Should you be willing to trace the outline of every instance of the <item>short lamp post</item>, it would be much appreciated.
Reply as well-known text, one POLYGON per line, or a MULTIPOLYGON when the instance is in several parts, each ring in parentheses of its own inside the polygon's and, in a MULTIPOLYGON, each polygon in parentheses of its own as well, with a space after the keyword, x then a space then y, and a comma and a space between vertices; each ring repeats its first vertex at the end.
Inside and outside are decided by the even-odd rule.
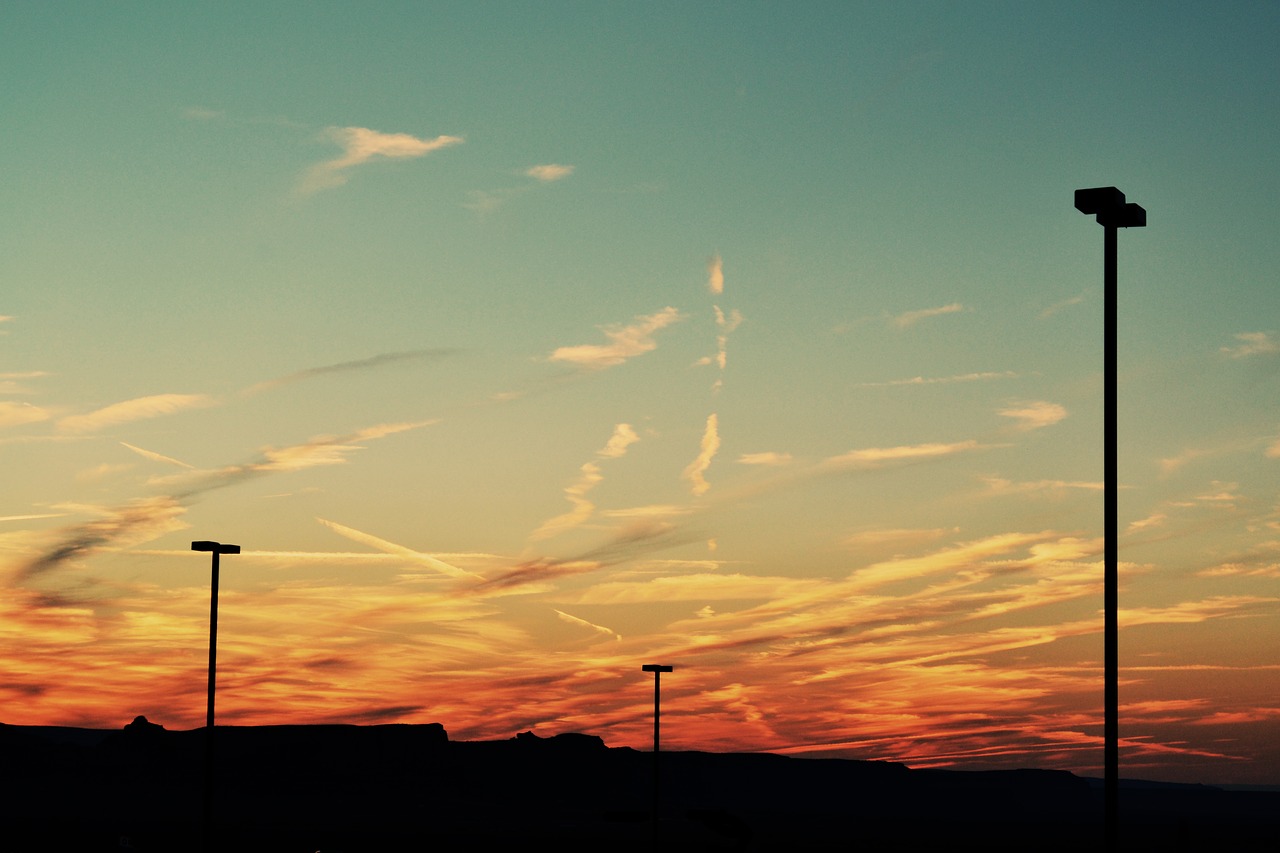
POLYGON ((1146 226, 1146 210, 1139 205, 1126 202, 1124 193, 1112 186, 1075 190, 1074 205, 1082 213, 1095 216, 1104 229, 1104 626, 1104 816, 1107 849, 1115 850, 1118 840, 1118 788, 1119 774, 1118 725, 1118 460, 1117 447, 1117 228, 1146 226))
POLYGON ((212 849, 212 809, 214 778, 214 739, 218 592, 219 588, 219 559, 221 554, 238 554, 242 551, 239 545, 227 544, 211 541, 192 541, 191 545, 192 551, 211 552, 212 558, 210 617, 209 628, 209 644, 205 746, 204 836, 206 850, 212 849))
POLYGON ((660 794, 659 756, 660 750, 660 677, 663 672, 672 672, 674 667, 670 665, 650 664, 642 665, 642 671, 654 673, 654 715, 653 738, 653 777, 654 781, 653 792, 652 817, 655 846, 657 841, 660 794))

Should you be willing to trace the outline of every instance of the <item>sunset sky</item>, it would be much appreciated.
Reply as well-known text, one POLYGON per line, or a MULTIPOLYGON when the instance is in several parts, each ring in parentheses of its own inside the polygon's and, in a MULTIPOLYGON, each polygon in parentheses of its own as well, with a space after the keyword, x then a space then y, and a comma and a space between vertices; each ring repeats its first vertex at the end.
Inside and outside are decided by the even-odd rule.
POLYGON ((172 730, 204 725, 210 570, 192 539, 241 544, 221 565, 218 720, 226 724, 440 722, 459 741, 587 731, 613 746, 649 746, 654 662, 676 667, 663 681, 663 748, 885 759, 925 768, 1046 767, 1099 776, 1102 762, 1102 228, 1072 207, 1075 188, 1114 185, 1147 209, 1149 226, 1119 235, 1121 775, 1183 782, 1280 784, 1280 122, 1280 7, 1271 2, 1074 2, 3 3, 0 15, 0 722, 118 728, 140 713, 172 730))

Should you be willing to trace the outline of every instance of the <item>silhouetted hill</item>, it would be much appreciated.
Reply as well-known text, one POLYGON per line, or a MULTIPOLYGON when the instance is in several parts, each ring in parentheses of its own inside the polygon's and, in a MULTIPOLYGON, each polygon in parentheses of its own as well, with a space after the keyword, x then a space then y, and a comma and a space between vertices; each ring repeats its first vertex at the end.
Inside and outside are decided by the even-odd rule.
MULTIPOLYGON (((505 741, 454 742, 440 725, 220 727, 216 728, 215 848, 224 851, 314 851, 487 850, 550 844, 561 850, 926 850, 976 846, 999 850, 1100 850, 1102 801, 1098 783, 1061 771, 923 771, 888 762, 795 758, 765 753, 664 752, 660 755, 661 809, 658 825, 653 823, 654 755, 628 748, 608 748, 599 737, 569 733, 543 739, 527 732, 505 741)), ((181 851, 203 849, 205 730, 169 731, 140 717, 119 731, 0 725, 0 850, 181 851)), ((1120 794, 1126 850, 1273 850, 1280 833, 1280 793, 1227 791, 1207 786, 1125 783, 1120 794)))

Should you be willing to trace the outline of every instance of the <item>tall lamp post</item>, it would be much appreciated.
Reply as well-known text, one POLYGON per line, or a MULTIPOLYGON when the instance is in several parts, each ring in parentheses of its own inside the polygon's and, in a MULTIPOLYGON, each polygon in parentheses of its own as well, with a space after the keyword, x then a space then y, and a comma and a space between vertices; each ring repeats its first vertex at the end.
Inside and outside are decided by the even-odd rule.
POLYGON ((1118 792, 1119 770, 1118 732, 1118 525, 1117 385, 1117 228, 1146 226, 1146 210, 1135 203, 1126 203, 1124 193, 1112 186, 1075 190, 1074 205, 1081 213, 1094 215, 1104 230, 1104 624, 1104 825, 1107 847, 1114 850, 1118 837, 1118 792))
POLYGON ((654 785, 653 790, 652 818, 655 846, 657 841, 659 809, 659 793, 660 787, 659 778, 660 726, 660 677, 663 672, 672 672, 674 667, 670 665, 650 664, 642 665, 642 671, 654 673, 654 689, 653 768, 654 785))
POLYGON ((219 581, 219 559, 221 554, 239 554, 242 548, 238 545, 203 540, 191 542, 192 551, 211 552, 212 556, 210 619, 209 626, 209 647, 205 744, 204 836, 206 851, 212 848, 212 806, 214 779, 214 736, 218 599, 219 581))

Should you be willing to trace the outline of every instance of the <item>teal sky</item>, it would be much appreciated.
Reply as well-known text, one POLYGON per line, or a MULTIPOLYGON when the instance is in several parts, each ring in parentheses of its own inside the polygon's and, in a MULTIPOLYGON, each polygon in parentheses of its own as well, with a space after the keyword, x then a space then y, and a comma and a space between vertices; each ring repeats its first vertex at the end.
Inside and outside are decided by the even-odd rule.
POLYGON ((67 3, 0 6, 0 585, 0 721, 116 727, 140 712, 174 729, 202 725, 208 558, 188 552, 193 538, 239 542, 246 553, 224 562, 220 708, 236 722, 442 722, 454 738, 589 730, 613 745, 645 744, 649 696, 640 663, 666 662, 664 737, 676 748, 792 751, 958 767, 1043 766, 1096 774, 1101 766, 1102 229, 1072 208, 1075 188, 1114 185, 1147 209, 1149 226, 1119 234, 1122 773, 1148 778, 1279 784, 1280 350, 1277 219, 1280 9, 1273 3, 250 3, 67 3))

